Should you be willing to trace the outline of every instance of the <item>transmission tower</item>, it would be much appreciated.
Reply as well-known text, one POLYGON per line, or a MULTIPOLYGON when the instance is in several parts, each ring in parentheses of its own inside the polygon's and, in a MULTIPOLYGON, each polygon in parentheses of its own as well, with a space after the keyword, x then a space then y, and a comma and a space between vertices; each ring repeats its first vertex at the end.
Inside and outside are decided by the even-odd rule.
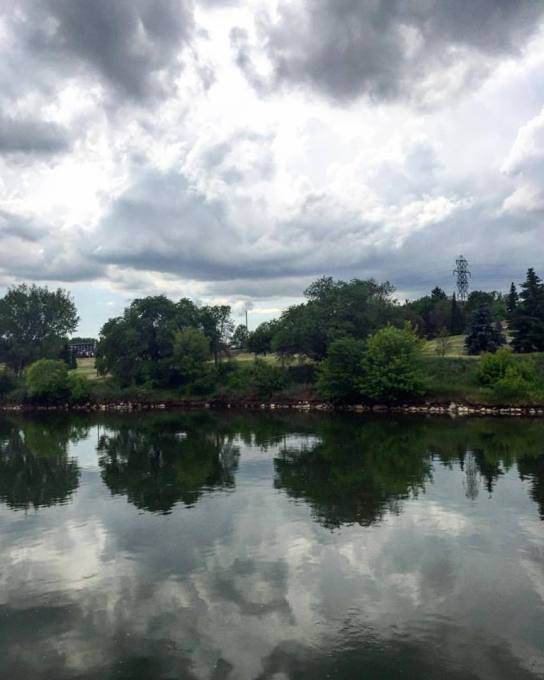
POLYGON ((461 255, 456 261, 456 268, 453 272, 453 275, 456 276, 457 283, 458 299, 465 302, 468 296, 469 284, 469 279, 471 276, 468 266, 468 262, 465 257, 461 255))

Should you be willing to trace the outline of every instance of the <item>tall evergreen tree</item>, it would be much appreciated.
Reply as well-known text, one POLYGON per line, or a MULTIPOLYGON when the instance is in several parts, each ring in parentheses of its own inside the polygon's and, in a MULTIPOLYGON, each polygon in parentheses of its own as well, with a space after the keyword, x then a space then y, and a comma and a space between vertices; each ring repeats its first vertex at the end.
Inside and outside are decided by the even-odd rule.
POLYGON ((450 324, 450 333, 453 335, 458 335, 463 333, 465 329, 465 322, 463 310, 457 301, 456 295, 454 292, 451 301, 450 324))
POLYGON ((472 315, 468 334, 465 340, 465 343, 468 354, 473 355, 477 355, 483 352, 496 352, 500 347, 506 343, 506 339, 502 331, 500 323, 493 315, 491 308, 486 305, 481 305, 472 315))
POLYGON ((433 302, 436 302, 441 300, 445 300, 447 299, 447 295, 444 290, 437 286, 431 291, 431 297, 433 302))
POLYGON ((529 268, 525 282, 521 286, 518 303, 512 326, 514 337, 512 344, 516 352, 524 353, 531 352, 544 352, 544 285, 533 269, 529 268))
POLYGON ((514 321, 519 301, 519 296, 514 282, 512 282, 509 293, 506 300, 507 316, 509 322, 511 325, 514 321))

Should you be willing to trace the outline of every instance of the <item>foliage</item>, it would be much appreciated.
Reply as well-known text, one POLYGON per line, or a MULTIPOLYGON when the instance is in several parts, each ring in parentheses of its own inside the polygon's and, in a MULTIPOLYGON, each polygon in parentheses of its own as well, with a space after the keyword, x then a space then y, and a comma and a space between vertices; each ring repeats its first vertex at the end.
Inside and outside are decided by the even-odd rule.
POLYGON ((503 347, 494 354, 484 354, 477 368, 476 377, 479 384, 493 389, 497 397, 501 400, 516 400, 530 397, 537 388, 537 370, 533 358, 520 359, 507 349, 503 347))
MULTIPOLYGON (((452 308, 453 302, 448 301, 446 294, 439 288, 435 288, 432 292, 430 296, 425 296, 411 302, 407 303, 403 311, 405 319, 417 330, 418 335, 430 339, 437 338, 442 329, 446 328, 452 333, 452 308)), ((456 308, 457 312, 462 312, 457 306, 456 308)))
POLYGON ((28 394, 32 399, 49 403, 54 403, 68 398, 69 394, 68 369, 64 361, 52 359, 41 359, 31 364, 26 370, 25 379, 28 394))
MULTIPOLYGON (((230 318, 230 307, 226 306, 197 308, 190 300, 183 299, 176 303, 162 295, 134 300, 121 316, 108 321, 101 330, 97 351, 97 369, 101 375, 111 374, 122 386, 133 384, 147 384, 160 387, 171 387, 185 381, 183 369, 179 370, 180 352, 174 357, 175 344, 179 332, 192 329, 199 333, 198 338, 194 333, 185 339, 197 354, 203 351, 202 333, 206 338, 217 362, 220 352, 226 348, 232 325, 230 318), (196 351, 194 343, 200 344, 201 349, 196 351)), ((188 365, 183 368, 192 372, 188 365)))
POLYGON ((202 331, 196 328, 190 327, 176 333, 174 341, 173 354, 173 363, 177 371, 179 371, 181 382, 187 383, 192 382, 199 378, 203 375, 205 363, 210 358, 210 344, 209 340, 202 331))
POLYGON ((337 281, 330 277, 324 277, 311 284, 305 292, 306 303, 290 307, 279 318, 272 340, 272 349, 283 358, 301 355, 317 360, 324 358, 331 343, 338 338, 349 336, 363 340, 371 333, 389 323, 393 323, 400 320, 400 310, 391 299, 394 289, 388 282, 379 284, 372 279, 366 280, 354 279, 348 282, 337 281))
POLYGON ((496 352, 500 347, 506 343, 506 339, 502 331, 501 324, 493 315, 492 308, 486 305, 480 305, 472 315, 469 327, 469 331, 465 341, 468 354, 473 355, 477 355, 483 352, 496 352))
POLYGON ((91 395, 91 388, 89 380, 83 375, 71 372, 68 376, 68 385, 70 402, 76 404, 83 404, 89 402, 91 395))
POLYGON ((256 355, 264 355, 272 352, 272 339, 275 332, 277 330, 278 322, 274 320, 261 323, 255 330, 249 333, 247 344, 248 351, 256 355))
POLYGON ((506 302, 507 318, 510 324, 514 323, 519 301, 519 296, 514 282, 512 282, 508 296, 506 302))
POLYGON ((331 344, 326 358, 320 363, 318 373, 318 391, 326 399, 336 402, 355 402, 360 396, 360 387, 362 376, 362 362, 365 350, 365 345, 363 341, 348 337, 336 340, 331 344))
POLYGON ((465 329, 465 316, 463 311, 457 300, 455 293, 452 296, 450 314, 450 321, 449 328, 451 335, 458 335, 463 333, 465 329))
POLYGON ((79 320, 74 302, 69 294, 60 288, 55 291, 50 290, 46 287, 30 286, 23 284, 10 288, 0 302, 0 359, 19 374, 31 362, 40 358, 57 358, 60 354, 67 335, 75 330, 79 320))
POLYGON ((239 324, 235 329, 230 340, 230 344, 231 348, 241 351, 246 350, 248 346, 249 333, 247 328, 245 324, 239 324))
POLYGON ((388 326, 374 333, 368 340, 362 364, 363 372, 361 383, 361 389, 364 396, 369 400, 391 402, 419 396, 423 393, 423 379, 421 367, 422 351, 422 343, 408 326, 402 329, 388 326))
POLYGON ((252 364, 242 366, 238 368, 229 376, 228 383, 228 387, 235 392, 240 392, 250 394, 255 394, 261 397, 269 397, 274 393, 283 390, 287 383, 287 379, 285 370, 277 366, 272 365, 260 359, 256 359, 252 364))
POLYGON ((199 323, 204 333, 210 342, 210 346, 214 359, 215 364, 218 363, 220 354, 228 348, 229 343, 234 327, 231 317, 231 306, 223 305, 218 306, 208 306, 202 307, 199 311, 199 323))
POLYGON ((531 352, 544 352, 544 285, 532 268, 529 268, 525 282, 521 286, 521 291, 519 295, 519 301, 512 319, 511 324, 514 336, 512 344, 516 352, 524 353, 531 352))
POLYGON ((474 290, 469 295, 465 307, 465 313, 469 319, 480 307, 485 306, 490 308, 492 316, 500 320, 505 319, 507 314, 506 307, 506 300, 502 293, 495 291, 490 292, 486 291, 474 290))

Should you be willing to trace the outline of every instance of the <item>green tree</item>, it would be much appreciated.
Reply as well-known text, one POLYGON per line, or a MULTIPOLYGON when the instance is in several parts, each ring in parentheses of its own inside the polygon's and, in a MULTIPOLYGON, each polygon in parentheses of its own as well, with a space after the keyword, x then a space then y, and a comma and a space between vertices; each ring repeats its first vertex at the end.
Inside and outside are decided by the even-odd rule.
POLYGON ((83 404, 88 402, 91 396, 91 388, 89 380, 83 375, 71 372, 68 376, 68 381, 69 399, 71 403, 78 404, 83 404))
POLYGON ((371 333, 389 323, 400 321, 401 311, 391 298, 395 288, 387 282, 379 284, 372 279, 366 280, 354 279, 348 282, 334 279, 330 277, 323 277, 310 285, 305 291, 306 303, 290 307, 281 315, 272 340, 272 349, 283 357, 301 355, 320 360, 326 356, 330 343, 339 338, 349 336, 364 340, 371 333))
POLYGON ((447 300, 447 295, 444 290, 437 286, 431 292, 431 298, 434 302, 443 301, 447 300))
POLYGON ((31 398, 40 401, 51 403, 57 402, 68 398, 69 394, 68 370, 65 362, 61 360, 49 359, 40 359, 32 364, 26 369, 25 378, 25 382, 28 393, 31 398))
POLYGON ((468 330, 468 334, 465 340, 465 344, 468 354, 473 355, 477 355, 483 352, 496 352, 500 347, 506 343, 506 339, 502 331, 501 324, 493 315, 492 309, 487 305, 482 305, 473 312, 468 330))
POLYGON ((111 319, 103 326, 97 347, 96 360, 97 369, 102 375, 111 374, 123 385, 134 383, 138 384, 149 382, 156 385, 167 386, 176 382, 177 373, 172 364, 172 358, 176 333, 184 329, 199 323, 198 309, 187 298, 175 303, 164 296, 153 296, 134 300, 124 311, 122 316, 111 319))
POLYGON ((521 286, 521 290, 519 294, 519 303, 511 325, 514 336, 512 344, 516 352, 524 353, 544 351, 544 286, 541 280, 536 274, 533 268, 529 268, 525 282, 521 286))
POLYGON ((318 374, 318 390, 325 399, 336 402, 356 402, 361 397, 362 362, 365 351, 365 345, 363 341, 348 337, 338 339, 331 343, 327 356, 319 365, 318 374))
POLYGON ((444 291, 439 288, 434 288, 431 294, 407 303, 403 311, 404 318, 416 329, 419 335, 428 339, 433 339, 438 336, 442 328, 450 326, 451 306, 444 291))
POLYGON ((509 293, 506 300, 507 318, 510 325, 514 324, 519 301, 519 296, 514 282, 512 282, 509 293))
POLYGON ((422 355, 422 344, 413 331, 407 327, 401 329, 391 326, 387 326, 374 334, 368 339, 362 365, 363 371, 361 383, 362 394, 369 400, 374 401, 396 402, 400 400, 420 396, 423 392, 423 379, 421 367, 422 355))
POLYGON ((234 329, 234 325, 231 316, 231 310, 230 306, 224 305, 216 305, 214 306, 204 306, 199 311, 199 316, 200 326, 210 342, 210 347, 214 358, 214 362, 217 366, 221 353, 228 348, 230 338, 234 329))
POLYGON ((234 349, 241 351, 247 350, 248 345, 249 333, 247 328, 245 324, 239 324, 235 329, 230 342, 230 346, 234 349))
POLYGON ((492 315, 500 320, 506 319, 506 300, 502 293, 495 291, 488 291, 474 290, 469 295, 465 307, 465 312, 468 319, 482 306, 488 306, 491 310, 492 315))
POLYGON ((189 383, 201 377, 204 371, 205 364, 210 356, 210 343, 208 339, 200 329, 190 327, 176 333, 173 351, 173 363, 177 371, 179 371, 181 381, 185 383, 189 383))
POLYGON ((56 358, 60 356, 66 337, 76 329, 79 320, 74 302, 67 291, 60 289, 53 291, 46 287, 30 286, 23 284, 9 289, 0 302, 0 360, 9 366, 18 374, 31 362, 40 358, 56 358))
POLYGON ((278 325, 278 321, 272 320, 260 324, 255 330, 250 332, 247 343, 247 350, 256 355, 265 355, 272 352, 272 338, 278 325))
POLYGON ((463 333, 465 329, 465 322, 463 310, 457 300, 454 292, 451 300, 450 319, 450 333, 453 335, 458 335, 463 333))

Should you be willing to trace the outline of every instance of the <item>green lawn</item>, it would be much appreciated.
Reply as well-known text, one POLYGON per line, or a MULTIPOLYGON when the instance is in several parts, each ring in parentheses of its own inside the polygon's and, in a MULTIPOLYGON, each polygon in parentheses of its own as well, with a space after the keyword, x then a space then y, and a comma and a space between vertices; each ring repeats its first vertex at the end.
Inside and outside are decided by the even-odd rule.
POLYGON ((77 358, 77 368, 73 371, 86 377, 87 379, 95 381, 100 381, 104 379, 102 376, 98 376, 96 371, 94 358, 77 358))
MULTIPOLYGON (((468 358, 464 344, 466 335, 456 335, 447 337, 447 350, 445 356, 464 356, 468 358)), ((433 339, 425 342, 424 349, 424 354, 427 355, 437 356, 437 348, 442 340, 440 339, 433 339)))

